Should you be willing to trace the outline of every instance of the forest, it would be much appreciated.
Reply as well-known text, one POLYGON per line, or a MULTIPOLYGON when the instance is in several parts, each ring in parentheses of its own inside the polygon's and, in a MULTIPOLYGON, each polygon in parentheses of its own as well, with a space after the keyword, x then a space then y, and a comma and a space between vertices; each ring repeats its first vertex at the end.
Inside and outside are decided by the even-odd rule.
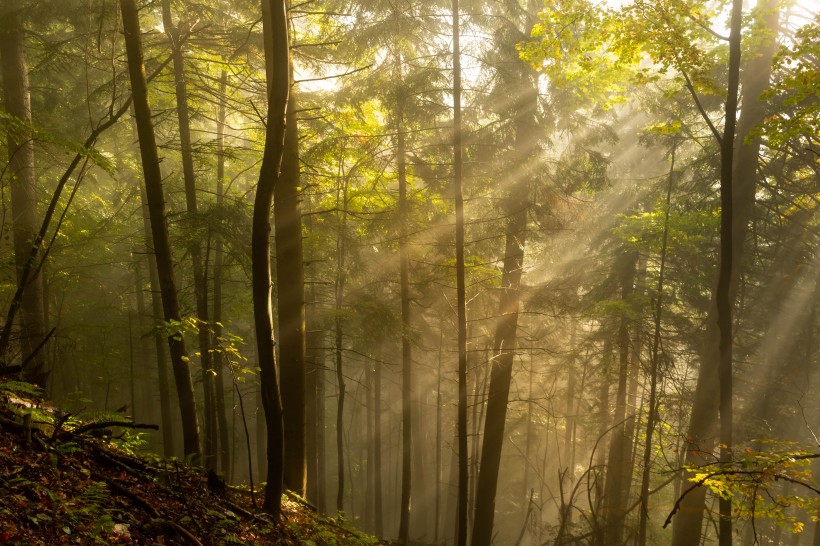
MULTIPOLYGON (((32 409, 0 420, 0 431, 47 427, 53 466, 61 460, 50 440, 108 427, 131 454, 195 469, 252 495, 253 509, 273 521, 289 521, 282 504, 295 497, 330 517, 342 516, 362 531, 404 545, 767 545, 820 546, 820 122, 820 6, 810 0, 46 0, 1 0, 0 5, 0 133, 0 397, 5 405, 27 393, 59 411, 32 409)), ((9 449, 2 448, 0 490, 8 487, 9 449)), ((0 530, 13 513, 0 509, 0 530)))

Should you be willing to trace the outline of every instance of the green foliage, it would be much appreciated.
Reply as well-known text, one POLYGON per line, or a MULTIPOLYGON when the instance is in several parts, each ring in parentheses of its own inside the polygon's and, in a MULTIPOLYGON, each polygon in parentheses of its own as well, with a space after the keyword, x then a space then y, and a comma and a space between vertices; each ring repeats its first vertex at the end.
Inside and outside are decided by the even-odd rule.
POLYGON ((749 519, 769 519, 795 533, 803 532, 804 521, 793 513, 792 508, 816 521, 820 515, 820 494, 810 468, 811 461, 820 455, 800 448, 791 442, 776 442, 772 440, 758 440, 757 443, 765 445, 770 449, 762 451, 750 448, 735 449, 732 463, 725 464, 720 463, 688 469, 695 474, 689 480, 697 485, 708 487, 715 495, 731 500, 737 517, 749 519))
POLYGON ((26 122, 4 111, 0 111, 0 131, 14 135, 18 138, 32 138, 42 143, 52 144, 57 146, 65 151, 75 153, 89 160, 109 174, 113 176, 116 171, 114 162, 109 154, 93 147, 89 148, 65 138, 59 136, 49 131, 26 122))
MULTIPOLYGON (((641 0, 626 3, 619 9, 612 9, 584 0, 546 0, 538 21, 533 27, 530 40, 517 45, 522 59, 548 75, 553 86, 573 97, 577 108, 598 107, 606 111, 627 101, 626 94, 637 87, 657 82, 671 71, 682 80, 687 79, 698 94, 715 95, 723 92, 716 76, 717 69, 724 64, 724 48, 715 45, 715 37, 710 30, 717 12, 700 0, 661 0, 649 2, 641 0)), ((678 132, 674 125, 658 125, 655 130, 678 132)))
POLYGON ((763 96, 774 106, 774 110, 765 121, 760 131, 773 149, 782 146, 790 141, 808 140, 817 144, 820 124, 820 66, 817 61, 820 56, 820 14, 812 22, 798 29, 791 45, 782 47, 773 62, 775 82, 763 96))
POLYGON ((594 4, 587 0, 547 0, 538 15, 539 21, 533 27, 531 33, 532 40, 519 43, 517 47, 522 58, 535 69, 546 73, 555 87, 568 93, 578 108, 597 106, 604 110, 608 110, 627 101, 626 92, 638 60, 638 49, 620 38, 623 32, 623 26, 616 12, 594 4))
POLYGON ((41 398, 43 394, 43 390, 39 387, 31 383, 20 381, 2 381, 0 384, 0 393, 7 395, 11 395, 24 398, 37 399, 41 398))

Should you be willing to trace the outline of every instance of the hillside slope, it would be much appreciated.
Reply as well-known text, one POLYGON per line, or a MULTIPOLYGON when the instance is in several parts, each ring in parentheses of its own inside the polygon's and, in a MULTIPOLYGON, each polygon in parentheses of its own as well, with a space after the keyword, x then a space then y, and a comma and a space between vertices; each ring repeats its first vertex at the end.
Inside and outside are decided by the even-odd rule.
POLYGON ((187 545, 254 544, 265 545, 368 545, 385 544, 356 530, 340 519, 321 516, 307 503, 296 497, 284 498, 282 522, 276 524, 253 508, 249 491, 228 487, 213 474, 209 475, 175 461, 149 460, 129 453, 128 434, 130 426, 122 416, 117 419, 125 426, 112 426, 115 415, 84 423, 54 409, 40 407, 33 390, 25 383, 0 382, 0 509, 0 543, 35 545, 76 544, 134 544, 187 545), (97 437, 101 431, 124 436, 119 440, 97 437))

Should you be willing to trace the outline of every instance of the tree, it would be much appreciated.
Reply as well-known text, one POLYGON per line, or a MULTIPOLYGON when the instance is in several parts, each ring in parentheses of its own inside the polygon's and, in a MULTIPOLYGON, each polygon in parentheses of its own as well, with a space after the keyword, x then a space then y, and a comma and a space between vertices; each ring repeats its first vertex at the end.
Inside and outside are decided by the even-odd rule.
MULTIPOLYGON (((42 279, 32 270, 29 262, 37 259, 38 251, 30 258, 32 246, 39 250, 39 245, 35 245, 37 234, 37 202, 34 157, 34 143, 30 129, 32 118, 28 68, 25 44, 25 33, 19 14, 14 10, 6 15, 0 29, 0 56, 2 63, 3 88, 6 113, 18 120, 17 126, 11 125, 7 133, 7 143, 10 173, 12 178, 11 193, 14 250, 18 287, 12 306, 21 308, 21 338, 23 378, 44 388, 49 371, 40 345, 45 341, 46 330, 43 303, 42 279)), ((7 357, 7 343, 4 339, 2 347, 4 353, 0 357, 4 362, 7 357)), ((4 329, 10 329, 13 316, 10 312, 4 329)))
MULTIPOLYGON (((492 364, 476 497, 476 503, 472 534, 472 546, 488 546, 491 542, 500 464, 513 363, 515 357, 521 278, 523 266, 529 205, 529 194, 538 160, 538 144, 536 119, 538 94, 533 71, 523 63, 515 63, 500 70, 499 79, 503 86, 501 92, 511 98, 508 115, 512 118, 513 137, 505 163, 508 167, 509 187, 502 206, 506 217, 506 228, 498 314, 492 350, 492 364)), ((517 58, 515 40, 524 37, 510 20, 507 24, 505 43, 499 45, 506 56, 517 58)))
POLYGON ((252 285, 254 316, 263 405, 265 414, 267 445, 267 482, 263 508, 276 519, 280 516, 284 473, 284 427, 274 339, 272 307, 272 288, 270 254, 271 213, 274 189, 281 176, 286 126, 286 113, 290 83, 290 53, 285 0, 263 0, 263 26, 269 83, 268 90, 268 109, 263 158, 254 202, 251 256, 252 260, 252 285))
MULTIPOLYGON (((190 237, 189 249, 194 280, 199 348, 204 407, 204 450, 203 463, 206 468, 213 470, 216 466, 217 442, 217 430, 210 327, 208 323, 208 292, 205 271, 208 265, 204 263, 199 237, 190 237)), ((182 36, 180 30, 174 25, 169 0, 164 0, 162 4, 162 18, 165 32, 168 37, 172 53, 176 103, 187 212, 191 227, 195 234, 198 222, 197 185, 192 147, 187 85, 182 47, 182 36)))
MULTIPOLYGON (((704 463, 703 454, 710 452, 708 441, 720 406, 721 420, 721 446, 721 460, 730 458, 731 434, 731 308, 737 294, 742 268, 746 235, 754 204, 756 174, 760 141, 754 138, 746 142, 754 126, 762 120, 763 114, 759 106, 759 95, 768 87, 777 26, 777 11, 772 3, 765 2, 760 12, 768 23, 761 28, 760 54, 751 56, 743 76, 748 76, 748 84, 744 86, 744 103, 737 137, 733 118, 736 114, 736 73, 740 68, 740 33, 739 22, 741 3, 734 1, 732 11, 731 57, 729 68, 730 81, 726 104, 726 123, 720 143, 721 155, 721 249, 718 282, 714 290, 714 306, 710 308, 703 348, 703 356, 687 436, 686 464, 693 467, 704 463), (715 381, 720 385, 720 395, 715 397, 715 381), (741 144, 734 148, 735 139, 741 144)), ((705 504, 705 490, 701 488, 683 500, 681 513, 673 527, 673 545, 680 546, 699 541, 705 504)), ((730 532, 730 523, 723 516, 721 529, 722 537, 730 532)), ((724 499, 721 506, 724 511, 730 509, 724 499)))
POLYGON ((291 81, 288 105, 281 175, 274 188, 274 211, 279 330, 280 379, 283 386, 282 396, 285 442, 285 486, 300 495, 304 495, 306 479, 305 428, 305 350, 306 352, 302 239, 300 169, 297 118, 297 103, 294 97, 294 85, 291 81))
POLYGON ((461 69, 459 0, 453 0, 452 7, 453 59, 453 171, 456 220, 455 231, 457 300, 458 342, 458 400, 457 404, 458 450, 458 491, 456 543, 460 546, 467 546, 467 515, 468 509, 467 498, 469 477, 468 473, 467 428, 467 332, 464 245, 464 218, 462 185, 463 181, 463 164, 461 102, 461 69))
POLYGON ((165 207, 159 161, 147 91, 143 60, 138 13, 135 0, 121 0, 120 2, 135 116, 139 142, 152 235, 165 321, 169 324, 170 331, 167 337, 182 419, 184 451, 186 456, 198 458, 201 454, 198 422, 192 381, 188 365, 189 360, 181 332, 176 330, 181 323, 165 215, 165 207))

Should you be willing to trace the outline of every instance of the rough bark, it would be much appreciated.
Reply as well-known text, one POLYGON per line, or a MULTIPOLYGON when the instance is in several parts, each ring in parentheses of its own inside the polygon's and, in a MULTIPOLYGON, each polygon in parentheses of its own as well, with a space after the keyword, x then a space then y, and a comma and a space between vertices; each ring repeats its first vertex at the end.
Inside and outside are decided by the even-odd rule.
MULTIPOLYGON (((148 99, 137 8, 134 0, 120 0, 134 109, 144 176, 148 210, 150 219, 153 245, 157 263, 158 277, 165 321, 179 321, 180 317, 165 215, 165 208, 159 160, 148 99)), ((198 459, 201 454, 199 442, 199 431, 194 394, 184 341, 181 336, 172 333, 168 338, 172 367, 178 395, 182 422, 184 451, 186 456, 193 456, 198 459)))

